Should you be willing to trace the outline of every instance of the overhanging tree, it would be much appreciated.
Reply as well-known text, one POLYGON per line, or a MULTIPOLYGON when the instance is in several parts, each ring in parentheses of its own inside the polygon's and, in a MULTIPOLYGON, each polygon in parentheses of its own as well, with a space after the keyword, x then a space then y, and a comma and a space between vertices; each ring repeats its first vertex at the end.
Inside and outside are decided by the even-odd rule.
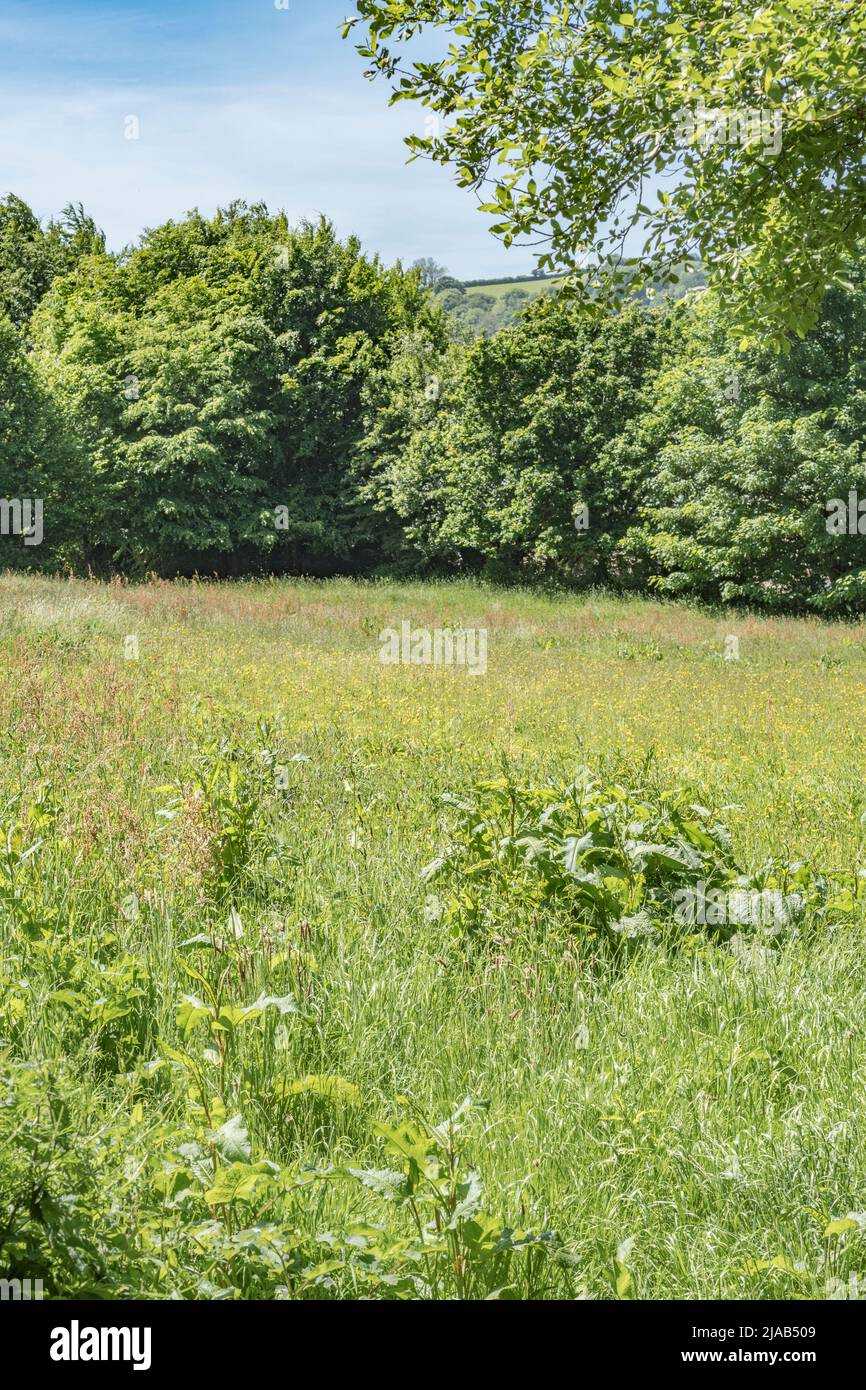
POLYGON ((358 47, 372 74, 392 82, 392 101, 416 99, 437 115, 425 134, 407 137, 413 151, 454 167, 459 184, 476 190, 481 207, 497 217, 493 229, 508 245, 521 238, 540 244, 539 266, 573 271, 572 290, 588 304, 605 305, 631 284, 671 274, 687 257, 700 257, 744 339, 780 344, 816 323, 823 294, 843 277, 845 258, 866 230, 866 7, 861 0, 773 0, 757 9, 729 0, 472 0, 357 0, 357 15, 345 23, 344 34, 365 22, 367 38, 358 47), (408 42, 421 50, 411 63, 396 50, 408 42))

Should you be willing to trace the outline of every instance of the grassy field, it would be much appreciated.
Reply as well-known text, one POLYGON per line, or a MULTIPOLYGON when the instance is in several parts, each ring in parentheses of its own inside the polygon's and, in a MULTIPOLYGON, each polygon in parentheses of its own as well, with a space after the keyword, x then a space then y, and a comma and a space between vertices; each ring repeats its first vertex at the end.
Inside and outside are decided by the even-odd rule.
POLYGON ((555 598, 462 585, 314 583, 102 585, 1 576, 4 848, 0 857, 0 1274, 43 1277, 47 1296, 671 1298, 826 1297, 830 1280, 866 1275, 866 1137, 858 1118, 866 1076, 866 957, 858 892, 866 805, 866 646, 862 627, 729 616, 606 597, 555 598), (605 785, 681 788, 729 828, 737 864, 748 874, 770 859, 805 862, 848 887, 778 937, 664 929, 619 950, 555 901, 548 912, 506 883, 422 874, 453 839, 459 802, 485 779, 504 789, 571 779, 585 766, 605 785), (379 632, 407 618, 417 627, 487 629, 488 672, 379 663, 379 632), (739 661, 723 659, 728 635, 739 637, 739 661))
POLYGON ((558 279, 541 279, 530 277, 522 281, 505 281, 479 286, 470 286, 466 288, 466 296, 470 299, 479 295, 490 295, 497 303, 512 290, 519 290, 535 298, 545 290, 553 291, 560 282, 558 279))

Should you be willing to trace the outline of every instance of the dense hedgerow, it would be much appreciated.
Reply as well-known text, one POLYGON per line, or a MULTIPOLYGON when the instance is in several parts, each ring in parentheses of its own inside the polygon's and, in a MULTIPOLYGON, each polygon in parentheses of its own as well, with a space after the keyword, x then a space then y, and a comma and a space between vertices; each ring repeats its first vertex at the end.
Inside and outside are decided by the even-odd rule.
POLYGON ((494 337, 461 344, 417 272, 385 268, 325 223, 295 229, 263 207, 236 204, 208 219, 197 213, 147 232, 137 248, 112 256, 80 208, 44 231, 20 199, 8 198, 0 210, 0 349, 0 482, 7 497, 40 497, 45 507, 45 539, 39 547, 4 538, 6 564, 126 573, 482 574, 491 578, 645 590, 782 611, 860 612, 866 604, 866 537, 859 532, 857 506, 866 489, 866 292, 861 262, 827 295, 818 325, 785 355, 738 350, 706 292, 584 320, 565 294, 543 296, 494 337), (838 534, 828 523, 828 508, 854 493, 854 524, 838 534))

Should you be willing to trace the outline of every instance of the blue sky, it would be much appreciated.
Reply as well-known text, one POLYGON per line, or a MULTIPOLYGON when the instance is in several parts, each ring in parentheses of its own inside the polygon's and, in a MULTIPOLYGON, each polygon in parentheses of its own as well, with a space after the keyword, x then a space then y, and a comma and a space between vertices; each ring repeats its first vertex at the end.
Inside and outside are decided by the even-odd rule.
POLYGON ((524 272, 534 264, 531 250, 505 251, 487 230, 489 219, 477 212, 471 191, 456 189, 448 171, 421 160, 407 166, 403 134, 424 129, 424 110, 405 103, 389 109, 387 86, 363 79, 364 64, 349 41, 341 40, 338 24, 352 9, 352 0, 289 0, 289 10, 276 10, 274 0, 113 0, 0 0, 0 193, 15 192, 45 218, 70 201, 81 201, 107 233, 112 249, 136 240, 143 229, 197 207, 207 212, 234 199, 263 200, 274 210, 283 206, 293 220, 325 213, 343 235, 353 232, 388 262, 431 255, 462 279, 524 272), (139 121, 139 139, 124 138, 129 116, 139 121))

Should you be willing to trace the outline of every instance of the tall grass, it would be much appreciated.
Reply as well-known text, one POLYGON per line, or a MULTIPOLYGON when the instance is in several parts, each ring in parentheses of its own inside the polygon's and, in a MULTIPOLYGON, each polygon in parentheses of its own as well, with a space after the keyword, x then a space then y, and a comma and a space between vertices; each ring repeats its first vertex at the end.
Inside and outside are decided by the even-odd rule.
POLYGON ((866 1071, 862 1018, 866 975, 858 903, 769 948, 709 939, 653 940, 618 958, 505 904, 492 937, 464 949, 432 911, 422 870, 447 842, 448 814, 440 796, 500 775, 536 785, 586 764, 613 782, 652 759, 659 784, 684 785, 725 820, 747 870, 776 855, 843 875, 858 873, 863 839, 866 659, 861 627, 729 616, 597 595, 582 600, 463 584, 242 583, 114 586, 2 576, 2 853, 0 867, 0 1212, 0 1271, 43 1277, 49 1295, 169 1297, 735 1297, 824 1296, 829 1280, 866 1272, 863 1244, 866 1141, 856 1118, 866 1071), (487 627, 489 672, 380 665, 378 633, 406 617, 423 627, 487 627), (728 633, 740 636, 740 661, 722 659, 728 633), (123 657, 127 636, 138 636, 138 661, 123 657), (441 1129, 467 1096, 477 1103, 441 1129))

